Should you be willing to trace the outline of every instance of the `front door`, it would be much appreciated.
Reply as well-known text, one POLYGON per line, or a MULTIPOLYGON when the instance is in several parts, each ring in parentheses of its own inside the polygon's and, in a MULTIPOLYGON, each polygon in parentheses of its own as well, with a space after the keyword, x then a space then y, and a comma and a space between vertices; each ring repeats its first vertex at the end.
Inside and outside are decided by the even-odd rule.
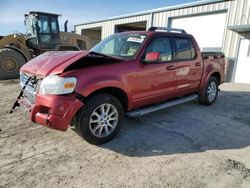
POLYGON ((136 82, 137 87, 135 95, 133 96, 134 100, 134 107, 144 106, 144 105, 162 101, 167 99, 173 97, 176 90, 176 64, 173 60, 173 53, 171 41, 170 37, 164 37, 160 36, 154 38, 150 43, 146 49, 143 56, 141 61, 138 62, 139 68, 138 66, 136 82), (159 52, 160 56, 157 62, 149 62, 145 64, 142 63, 143 59, 145 59, 147 52, 159 52))
POLYGON ((242 83, 246 83, 250 84, 250 40, 246 39, 242 39, 240 43, 239 54, 238 53, 237 65, 236 69, 235 82, 242 83))

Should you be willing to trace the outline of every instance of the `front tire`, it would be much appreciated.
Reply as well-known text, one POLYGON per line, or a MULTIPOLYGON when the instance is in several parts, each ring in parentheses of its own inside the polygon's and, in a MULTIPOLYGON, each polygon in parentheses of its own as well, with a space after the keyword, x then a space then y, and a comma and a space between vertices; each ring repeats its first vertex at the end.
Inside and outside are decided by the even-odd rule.
POLYGON ((0 49, 0 80, 13 79, 18 78, 19 76, 19 70, 23 64, 27 63, 26 62, 25 58, 18 52, 12 49, 4 48, 5 49, 0 49))
POLYGON ((199 103, 202 104, 206 105, 210 105, 214 103, 217 97, 218 93, 218 80, 214 77, 210 77, 206 86, 203 92, 199 94, 199 103))
POLYGON ((97 145, 102 144, 111 140, 115 137, 121 128, 122 121, 124 116, 123 108, 119 100, 113 96, 108 94, 99 94, 92 97, 86 101, 85 105, 78 114, 77 121, 75 127, 77 133, 83 137, 89 143, 97 145))

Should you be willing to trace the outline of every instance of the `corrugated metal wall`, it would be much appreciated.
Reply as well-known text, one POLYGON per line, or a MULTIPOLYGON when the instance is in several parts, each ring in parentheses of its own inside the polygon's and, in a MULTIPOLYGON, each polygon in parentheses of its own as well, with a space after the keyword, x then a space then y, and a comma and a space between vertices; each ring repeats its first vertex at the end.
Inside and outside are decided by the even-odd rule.
POLYGON ((115 32, 115 25, 125 24, 128 23, 132 23, 144 21, 148 21, 146 22, 149 23, 148 20, 150 20, 150 16, 149 14, 147 15, 143 15, 130 17, 118 19, 101 22, 97 22, 92 24, 88 24, 79 26, 76 27, 76 32, 79 34, 81 34, 81 30, 84 29, 99 27, 102 27, 102 39, 103 39, 112 34, 115 32))
POLYGON ((154 22, 156 25, 165 26, 168 22, 168 18, 173 17, 186 16, 198 14, 210 13, 218 11, 227 10, 227 21, 225 25, 224 34, 223 44, 222 49, 229 63, 228 66, 227 81, 233 81, 236 67, 239 44, 241 36, 238 34, 227 29, 228 26, 246 24, 250 24, 250 0, 235 0, 231 1, 226 1, 222 2, 203 5, 174 10, 169 11, 165 12, 157 13, 154 16, 154 22))
POLYGON ((91 24, 84 24, 76 27, 76 32, 80 34, 82 29, 97 27, 102 27, 102 38, 104 38, 111 34, 113 34, 115 29, 115 25, 143 21, 147 21, 147 26, 150 27, 151 25, 156 26, 166 27, 168 23, 168 19, 174 17, 187 16, 191 16, 197 14, 211 13, 216 11, 227 10, 227 22, 225 26, 224 38, 223 45, 223 50, 226 56, 230 61, 235 70, 235 63, 238 51, 239 43, 241 36, 227 29, 227 26, 236 25, 246 24, 250 24, 250 0, 233 0, 231 1, 225 1, 207 4, 189 7, 172 10, 168 10, 159 12, 156 12, 152 14, 148 13, 143 15, 127 17, 128 18, 119 18, 102 22, 98 22, 91 24), (154 21, 151 23, 152 19, 154 21))

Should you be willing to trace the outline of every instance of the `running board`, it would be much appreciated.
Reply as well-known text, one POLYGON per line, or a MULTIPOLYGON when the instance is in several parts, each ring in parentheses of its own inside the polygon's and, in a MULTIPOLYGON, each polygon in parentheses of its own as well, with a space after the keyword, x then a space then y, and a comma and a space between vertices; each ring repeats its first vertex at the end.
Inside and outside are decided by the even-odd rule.
POLYGON ((197 94, 193 94, 185 97, 180 98, 171 100, 158 104, 142 108, 126 113, 127 116, 130 117, 136 117, 144 115, 150 113, 170 107, 187 102, 194 100, 198 98, 198 96, 197 94))

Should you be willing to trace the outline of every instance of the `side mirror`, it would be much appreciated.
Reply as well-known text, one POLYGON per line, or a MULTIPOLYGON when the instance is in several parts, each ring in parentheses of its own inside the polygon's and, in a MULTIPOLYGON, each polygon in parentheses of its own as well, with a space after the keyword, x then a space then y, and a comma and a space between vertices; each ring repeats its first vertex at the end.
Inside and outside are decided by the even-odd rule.
POLYGON ((150 52, 146 54, 145 62, 148 63, 153 62, 151 63, 159 61, 160 55, 160 53, 158 52, 150 52))

